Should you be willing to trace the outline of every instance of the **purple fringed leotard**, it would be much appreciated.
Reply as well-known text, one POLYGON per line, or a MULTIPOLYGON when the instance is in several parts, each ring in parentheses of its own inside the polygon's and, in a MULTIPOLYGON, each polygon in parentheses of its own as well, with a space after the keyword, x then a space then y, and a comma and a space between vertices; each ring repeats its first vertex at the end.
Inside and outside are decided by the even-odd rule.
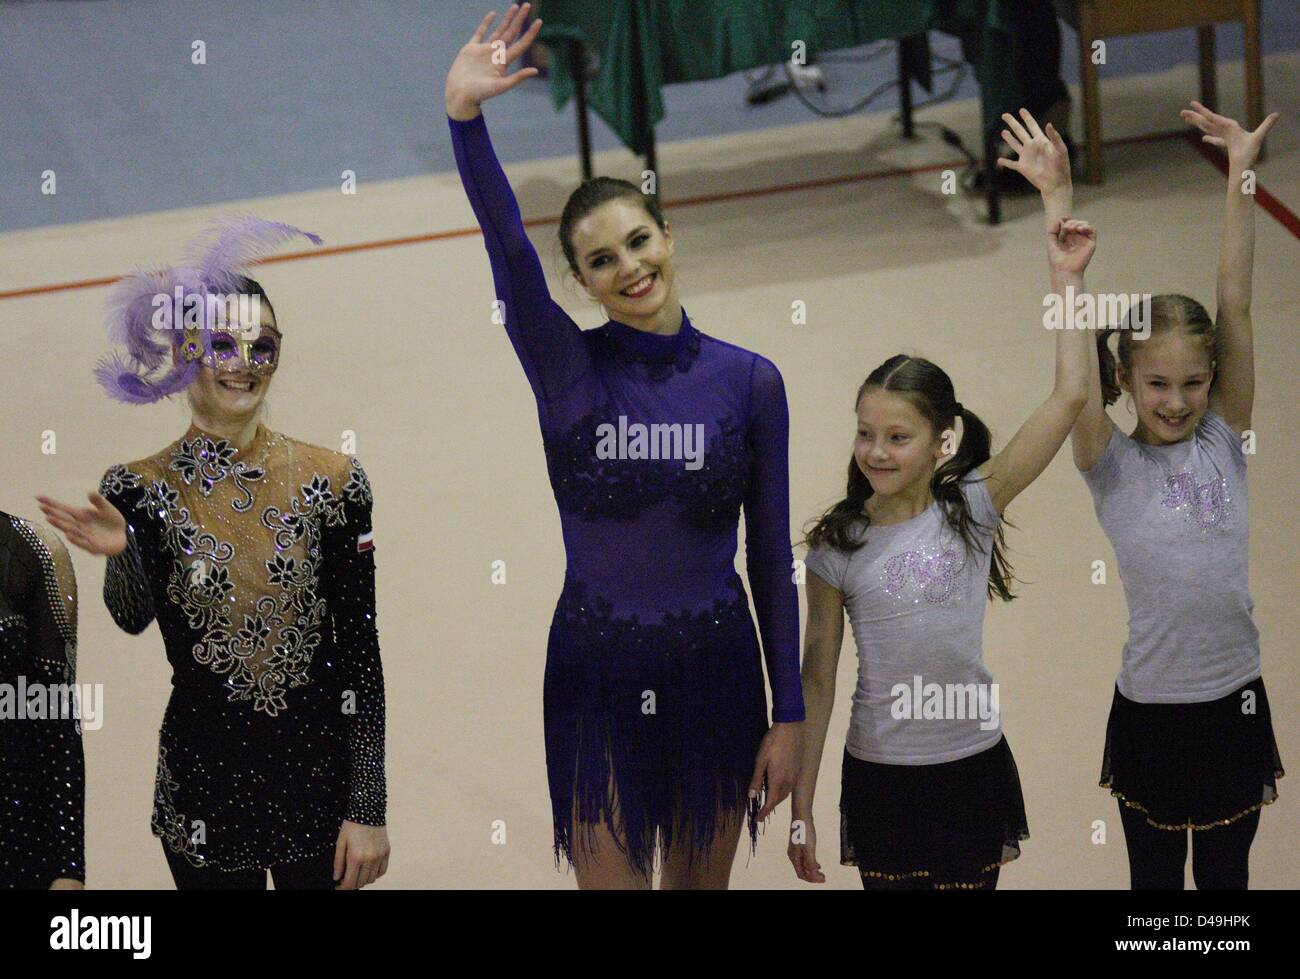
MULTIPOLYGON (((536 399, 550 478, 561 517, 567 567, 549 636, 544 687, 545 741, 557 857, 573 862, 574 824, 610 823, 632 866, 645 872, 655 863, 657 834, 664 852, 684 839, 693 857, 709 844, 722 820, 743 809, 768 717, 758 642, 746 592, 735 565, 739 511, 745 508, 747 565, 774 701, 774 722, 801 721, 804 714, 799 674, 798 613, 788 522, 788 414, 782 377, 770 360, 699 332, 684 314, 678 333, 655 335, 615 321, 584 332, 550 297, 536 252, 525 233, 518 207, 480 116, 468 122, 449 120, 459 173, 484 235, 506 328, 536 399)), ((750 849, 757 840, 751 807, 750 849)))

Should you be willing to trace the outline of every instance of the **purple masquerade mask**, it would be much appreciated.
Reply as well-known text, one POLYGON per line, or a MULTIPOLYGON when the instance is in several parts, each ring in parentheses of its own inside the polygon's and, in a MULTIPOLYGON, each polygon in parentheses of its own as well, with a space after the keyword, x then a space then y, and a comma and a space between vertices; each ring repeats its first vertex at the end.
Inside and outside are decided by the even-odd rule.
POLYGON ((250 330, 239 332, 216 332, 211 337, 211 358, 204 358, 205 365, 219 371, 230 372, 245 370, 257 376, 264 376, 273 373, 278 365, 281 340, 274 330, 254 327, 250 330))
POLYGON ((246 370, 260 376, 271 374, 279 363, 280 335, 270 328, 248 328, 245 311, 249 297, 238 296, 241 278, 254 260, 284 242, 300 236, 320 245, 321 237, 289 225, 249 217, 227 221, 205 231, 185 247, 182 266, 132 273, 114 284, 108 296, 105 321, 111 342, 123 349, 101 359, 94 372, 109 395, 119 401, 136 404, 151 403, 185 390, 205 365, 215 370, 246 370), (238 307, 234 322, 228 322, 228 314, 238 307))

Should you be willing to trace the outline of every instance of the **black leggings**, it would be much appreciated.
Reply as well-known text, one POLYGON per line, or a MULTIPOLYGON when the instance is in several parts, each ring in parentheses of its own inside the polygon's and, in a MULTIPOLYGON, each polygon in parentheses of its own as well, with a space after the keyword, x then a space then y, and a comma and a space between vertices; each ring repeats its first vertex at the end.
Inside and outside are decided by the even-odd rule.
MULTIPOLYGON (((1165 830, 1150 826, 1143 813, 1119 801, 1119 805, 1129 860, 1132 890, 1182 890, 1184 886, 1184 868, 1188 849, 1187 830, 1165 830)), ((1192 854, 1193 876, 1197 890, 1247 890, 1249 851, 1259 824, 1259 809, 1229 824, 1203 830, 1192 830, 1192 854)))
MULTIPOLYGON (((860 875, 862 885, 865 890, 927 890, 947 888, 936 888, 927 878, 911 877, 895 880, 872 876, 860 875)), ((1001 867, 995 867, 972 882, 976 886, 951 889, 995 889, 1001 867)))
MULTIPOLYGON (((195 868, 184 857, 172 852, 164 845, 164 850, 177 890, 267 890, 267 869, 252 869, 225 871, 214 868, 195 868)), ((300 861, 272 866, 270 871, 276 890, 335 890, 333 874, 334 851, 325 854, 300 861)))

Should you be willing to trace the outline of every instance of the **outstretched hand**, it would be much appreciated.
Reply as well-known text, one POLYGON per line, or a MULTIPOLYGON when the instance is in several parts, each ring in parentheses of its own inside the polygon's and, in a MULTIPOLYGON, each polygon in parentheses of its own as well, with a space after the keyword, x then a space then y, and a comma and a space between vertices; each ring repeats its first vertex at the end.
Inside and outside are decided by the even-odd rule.
POLYGON ((1068 150, 1062 138, 1051 123, 1043 131, 1028 111, 1022 107, 1020 112, 1023 123, 1010 113, 1003 113, 1002 118, 1009 128, 1001 131, 1002 138, 1017 155, 1015 159, 999 158, 996 165, 1018 172, 1045 196, 1073 187, 1068 150))
POLYGON ((91 554, 110 556, 122 553, 127 546, 126 521, 118 509, 99 493, 92 491, 87 494, 91 506, 72 506, 42 495, 35 496, 48 523, 61 532, 69 542, 91 554))
POLYGON ((1201 138, 1205 142, 1225 150, 1232 165, 1242 169, 1249 168, 1257 160, 1264 137, 1279 117, 1279 113, 1273 112, 1253 131, 1246 131, 1236 120, 1218 114, 1193 99, 1190 109, 1180 110, 1180 117, 1206 135, 1201 138))
POLYGON ((536 19, 520 37, 520 30, 532 4, 512 5, 501 22, 490 36, 485 36, 496 16, 495 12, 488 13, 475 31, 469 42, 461 49, 448 72, 445 93, 447 114, 452 118, 463 121, 477 117, 482 102, 510 90, 523 81, 538 74, 537 68, 524 68, 511 74, 508 66, 528 49, 540 30, 543 21, 536 19))
POLYGON ((1064 219, 1052 223, 1047 232, 1047 246, 1050 266, 1054 273, 1082 276, 1095 251, 1097 235, 1095 229, 1085 221, 1074 219, 1064 219))

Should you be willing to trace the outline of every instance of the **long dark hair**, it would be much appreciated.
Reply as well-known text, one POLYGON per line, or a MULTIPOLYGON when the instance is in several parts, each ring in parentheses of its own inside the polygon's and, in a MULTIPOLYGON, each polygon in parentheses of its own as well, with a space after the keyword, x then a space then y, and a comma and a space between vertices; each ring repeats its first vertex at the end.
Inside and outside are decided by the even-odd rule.
MULTIPOLYGON (((1116 365, 1116 354, 1111 351, 1108 340, 1112 334, 1119 334, 1117 346, 1118 362, 1131 377, 1134 343, 1134 328, 1139 322, 1150 327, 1151 335, 1171 329, 1179 329, 1200 342, 1210 360, 1212 372, 1218 364, 1221 342, 1218 328, 1204 307, 1196 300, 1181 294, 1162 294, 1151 297, 1140 306, 1131 307, 1123 328, 1110 328, 1099 332, 1097 339, 1100 382, 1105 405, 1115 404, 1121 394, 1116 365)), ((1217 379, 1216 371, 1211 386, 1217 379)))
POLYGON ((642 206, 661 231, 666 230, 666 222, 656 196, 642 193, 636 185, 626 180, 604 176, 599 176, 585 181, 574 190, 568 199, 561 215, 558 233, 564 256, 575 275, 580 274, 572 241, 573 228, 576 223, 598 207, 612 200, 621 199, 630 199, 642 206))
MULTIPOLYGON (((960 488, 962 478, 990 458, 991 437, 988 428, 973 412, 958 404, 950 377, 939 367, 926 359, 899 354, 884 362, 869 375, 858 390, 854 403, 855 412, 865 393, 875 388, 903 396, 924 416, 935 434, 954 427, 957 416, 962 419, 963 432, 956 454, 936 469, 930 484, 931 494, 940 504, 948 525, 960 536, 967 549, 984 550, 973 529, 980 525, 971 514, 960 488)), ((845 552, 856 551, 866 542, 851 540, 850 529, 858 520, 870 521, 863 507, 874 491, 855 459, 849 461, 846 497, 821 515, 803 541, 809 548, 824 544, 845 552)), ((994 530, 987 596, 1010 602, 1015 597, 1009 588, 1014 576, 1005 554, 1002 519, 994 530)))

